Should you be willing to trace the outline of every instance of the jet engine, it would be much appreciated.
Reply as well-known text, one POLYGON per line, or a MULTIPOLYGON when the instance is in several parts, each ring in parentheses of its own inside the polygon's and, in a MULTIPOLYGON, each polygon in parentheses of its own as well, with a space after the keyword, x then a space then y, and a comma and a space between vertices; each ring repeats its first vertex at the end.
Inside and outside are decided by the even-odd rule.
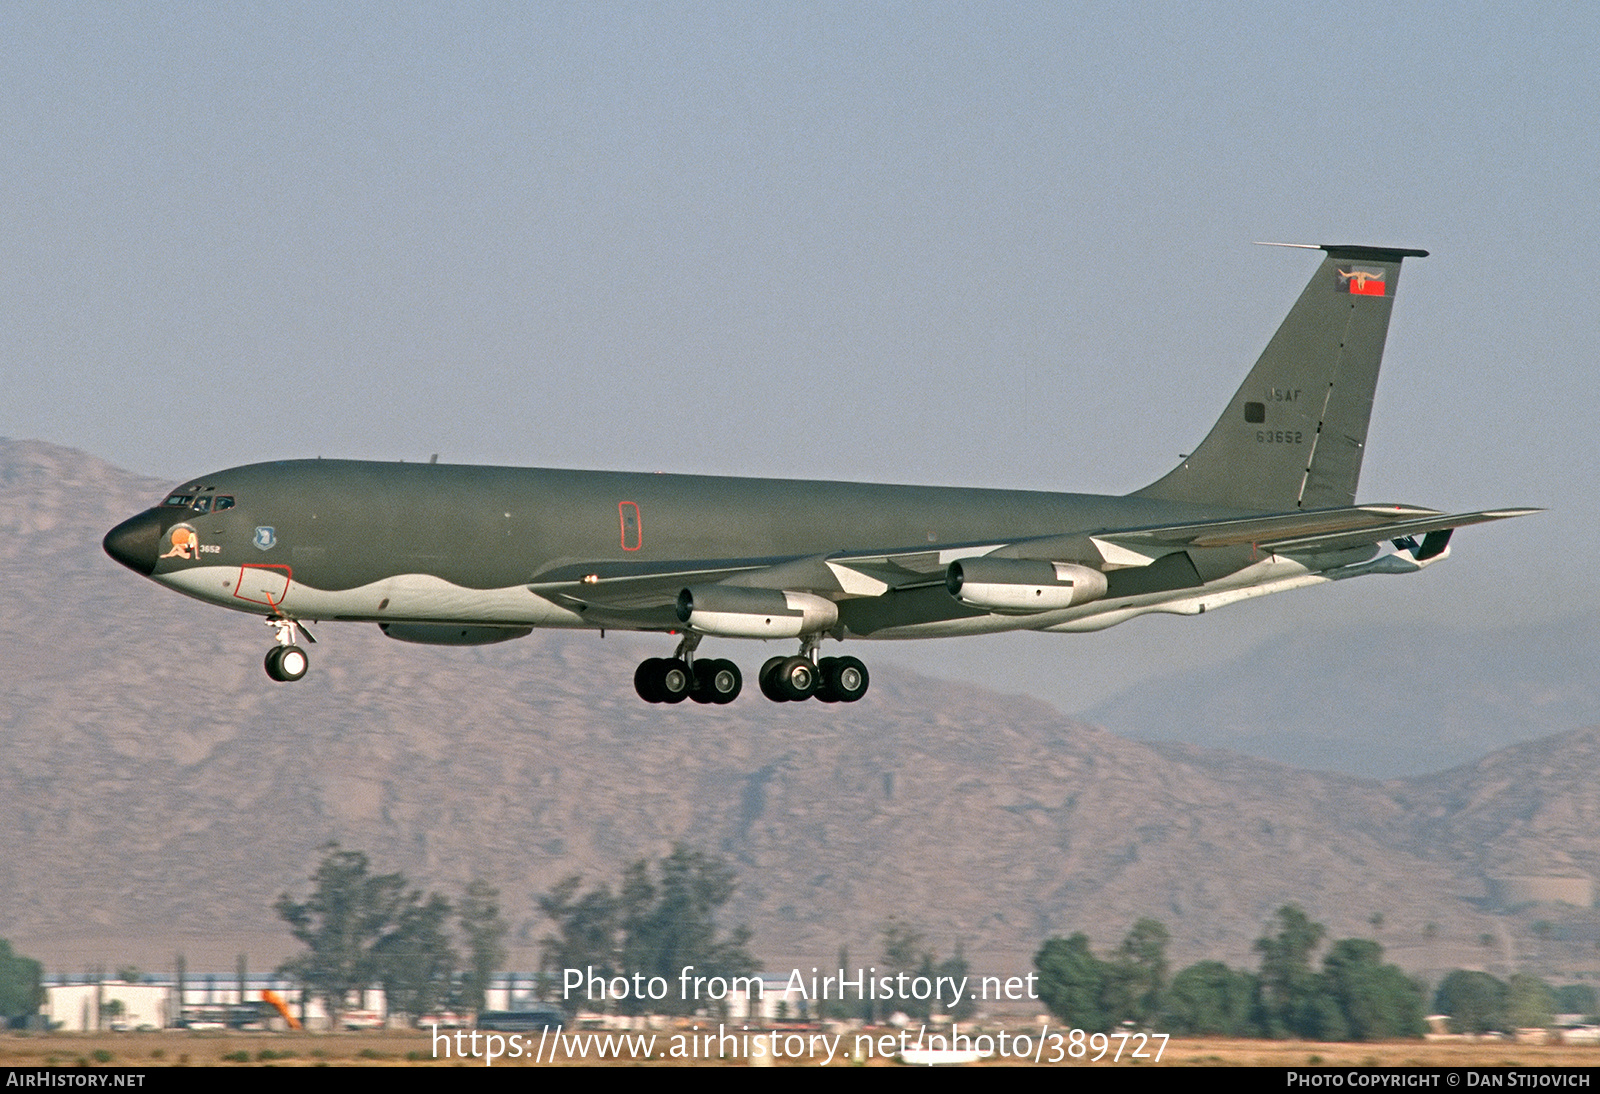
POLYGON ((951 595, 963 604, 1001 614, 1031 614, 1068 608, 1103 597, 1107 590, 1107 577, 1099 571, 1080 564, 1003 558, 978 557, 953 561, 947 570, 946 585, 951 595))
POLYGON ((723 637, 756 638, 792 638, 829 630, 838 622, 838 609, 834 602, 810 593, 720 585, 686 588, 679 593, 676 608, 678 619, 693 631, 723 637))

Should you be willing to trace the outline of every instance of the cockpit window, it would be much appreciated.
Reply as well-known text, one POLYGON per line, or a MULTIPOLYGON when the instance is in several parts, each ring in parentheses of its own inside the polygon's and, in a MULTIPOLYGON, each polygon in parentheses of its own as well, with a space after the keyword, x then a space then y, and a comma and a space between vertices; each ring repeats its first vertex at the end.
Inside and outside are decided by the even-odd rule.
POLYGON ((218 512, 236 507, 235 497, 229 495, 215 496, 205 493, 197 495, 193 493, 177 493, 167 497, 162 504, 164 507, 191 508, 197 513, 218 512))

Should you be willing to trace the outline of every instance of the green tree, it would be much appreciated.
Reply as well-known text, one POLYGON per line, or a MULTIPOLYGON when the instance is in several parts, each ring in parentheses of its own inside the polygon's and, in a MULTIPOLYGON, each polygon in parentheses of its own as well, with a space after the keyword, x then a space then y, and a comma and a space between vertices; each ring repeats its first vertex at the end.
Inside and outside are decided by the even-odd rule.
POLYGON ((446 928, 453 909, 450 902, 435 892, 424 902, 418 892, 412 891, 402 898, 392 928, 373 944, 372 957, 378 980, 384 986, 387 1005, 391 1012, 406 1014, 414 1019, 438 1010, 451 992, 457 961, 446 928))
POLYGON ((1245 1037, 1259 1034, 1252 1017, 1257 989, 1257 979, 1249 973, 1232 969, 1219 961, 1204 961, 1178 972, 1164 998, 1164 1013, 1159 1027, 1176 1034, 1245 1037))
POLYGON ((482 879, 470 882, 458 907, 458 921, 466 947, 467 963, 461 983, 461 1000, 466 1009, 475 1012, 484 1010, 487 991, 492 975, 505 964, 509 955, 503 941, 509 929, 500 914, 498 890, 482 879))
POLYGON ((1071 1026, 1093 1032, 1105 1030, 1110 1025, 1103 1003, 1109 971, 1105 963, 1093 955, 1087 935, 1079 931, 1066 939, 1054 938, 1046 941, 1034 959, 1039 975, 1039 997, 1054 1015, 1071 1026))
POLYGON ((1451 1031, 1457 1033, 1483 1033, 1509 1029, 1506 1016, 1507 985, 1490 974, 1458 969, 1449 973, 1441 983, 1435 995, 1434 1007, 1437 1012, 1449 1016, 1451 1031))
POLYGON ((1594 1015, 1597 1009, 1597 1000, 1594 988, 1590 985, 1570 984, 1555 989, 1556 1010, 1563 1014, 1594 1015))
POLYGON ((1261 958, 1258 1022, 1268 1036, 1283 1037, 1292 1035, 1314 1037, 1322 1035, 1328 1018, 1318 977, 1311 967, 1311 958, 1325 934, 1324 926, 1313 922, 1298 905, 1284 905, 1276 914, 1278 933, 1259 938, 1253 947, 1261 958))
MULTIPOLYGON (((948 982, 960 984, 970 976, 970 966, 964 955, 964 944, 958 939, 954 953, 951 957, 938 964, 935 971, 938 976, 950 978, 948 982)), ((975 994, 970 985, 959 1002, 949 1008, 948 1012, 953 1019, 963 1021, 969 1019, 975 1014, 977 1009, 975 994)))
POLYGON ((420 894, 408 893, 406 879, 400 874, 372 875, 366 854, 341 849, 335 841, 323 846, 323 859, 312 876, 313 892, 305 902, 296 901, 285 892, 274 905, 275 912, 289 925, 295 938, 306 946, 309 952, 280 966, 277 974, 301 982, 312 994, 322 998, 335 1028, 339 1027, 347 996, 377 981, 380 975, 380 943, 397 930, 402 911, 420 900, 420 894))
POLYGON ((1168 974, 1168 964, 1165 951, 1171 936, 1163 924, 1151 918, 1141 918, 1130 930, 1110 962, 1106 1003, 1107 1015, 1111 1025, 1129 1020, 1143 1027, 1151 1026, 1159 1012, 1168 974))
MULTIPOLYGON (((883 954, 880 960, 886 975, 904 974, 909 977, 932 974, 933 961, 931 955, 923 949, 924 935, 897 917, 893 917, 881 927, 883 954)), ((877 1017, 886 1017, 896 1011, 902 1012, 913 1018, 927 1019, 930 1009, 926 1002, 911 999, 875 1000, 874 1007, 880 1012, 877 1017)))
POLYGON ((1519 973, 1512 976, 1507 986, 1506 1003, 1506 1020, 1513 1029, 1545 1028, 1552 1024, 1556 1001, 1554 993, 1542 980, 1530 974, 1519 973))
POLYGON ((617 936, 619 912, 618 903, 607 886, 603 885, 580 896, 582 876, 572 875, 559 882, 551 891, 537 899, 541 912, 555 923, 557 930, 541 939, 541 971, 552 975, 555 983, 562 983, 562 971, 569 968, 587 970, 592 968, 595 974, 607 978, 615 975, 619 959, 617 936))
POLYGON ((1344 939, 1335 943, 1325 957, 1322 984, 1341 1020, 1345 1038, 1364 1041, 1402 1037, 1419 1037, 1426 1031, 1423 991, 1396 966, 1382 964, 1382 947, 1375 941, 1364 939, 1344 939))
MULTIPOLYGON (((716 913, 733 895, 736 875, 724 861, 680 844, 653 868, 643 858, 626 868, 618 897, 604 885, 580 897, 581 878, 573 875, 538 900, 541 911, 556 924, 556 931, 542 940, 542 963, 560 979, 564 969, 593 967, 595 975, 660 976, 676 989, 682 969, 693 966, 693 976, 732 978, 754 974, 761 967, 747 949, 752 933, 743 925, 721 935, 715 923, 716 913)), ((705 1005, 705 1000, 681 999, 675 989, 665 999, 648 1004, 651 1009, 669 1013, 687 1013, 705 1005)), ((618 1009, 637 1014, 646 1006, 630 996, 618 1009)))
POLYGON ((8 1023, 19 1023, 37 1014, 44 1001, 45 994, 42 985, 43 968, 40 962, 14 953, 10 942, 0 938, 0 1029, 8 1023))

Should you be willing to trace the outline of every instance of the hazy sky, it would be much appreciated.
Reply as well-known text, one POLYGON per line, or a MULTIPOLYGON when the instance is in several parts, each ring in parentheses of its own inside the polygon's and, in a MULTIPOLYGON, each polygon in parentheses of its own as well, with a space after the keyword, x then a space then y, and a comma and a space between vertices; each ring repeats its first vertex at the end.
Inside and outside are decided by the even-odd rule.
POLYGON ((1027 636, 882 649, 885 656, 1078 705, 1151 666, 1216 656, 1281 629, 1397 614, 1431 624, 1545 617, 1597 608, 1595 215, 1600 208, 1600 15, 1592 4, 1220 5, 571 5, 65 4, 0 5, 0 326, 1 434, 64 443, 168 480, 279 456, 396 458, 1125 492, 1159 476, 1202 437, 1313 270, 1319 255, 1250 246, 1255 239, 1426 247, 1434 256, 1405 266, 1368 448, 1362 498, 1457 508, 1539 504, 1551 513, 1457 535, 1454 559, 1427 574, 1276 597, 1201 620, 1143 619, 1103 636, 1027 636))

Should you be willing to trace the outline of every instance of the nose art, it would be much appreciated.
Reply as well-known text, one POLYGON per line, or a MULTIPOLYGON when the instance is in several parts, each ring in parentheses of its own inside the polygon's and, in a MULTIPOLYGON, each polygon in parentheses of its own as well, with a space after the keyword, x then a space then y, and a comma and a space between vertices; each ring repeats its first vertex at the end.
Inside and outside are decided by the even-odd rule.
POLYGON ((159 516, 154 510, 147 510, 119 524, 107 533, 103 541, 103 548, 110 557, 132 570, 145 576, 150 576, 154 570, 158 554, 158 543, 161 529, 159 516))

